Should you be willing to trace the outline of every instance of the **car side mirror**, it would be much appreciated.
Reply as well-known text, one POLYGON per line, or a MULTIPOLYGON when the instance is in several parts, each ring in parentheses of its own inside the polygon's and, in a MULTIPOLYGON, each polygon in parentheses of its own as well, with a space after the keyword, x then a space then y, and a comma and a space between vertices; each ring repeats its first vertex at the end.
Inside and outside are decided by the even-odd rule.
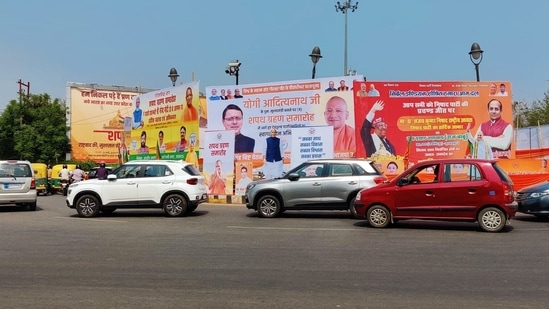
POLYGON ((115 174, 108 174, 107 176, 107 180, 112 181, 117 179, 117 178, 115 174))
POLYGON ((397 185, 400 186, 404 186, 409 184, 409 182, 410 184, 409 179, 405 178, 402 178, 398 180, 397 185))
POLYGON ((288 173, 288 178, 290 181, 294 181, 299 179, 300 178, 299 174, 295 173, 290 173, 289 175, 288 173))

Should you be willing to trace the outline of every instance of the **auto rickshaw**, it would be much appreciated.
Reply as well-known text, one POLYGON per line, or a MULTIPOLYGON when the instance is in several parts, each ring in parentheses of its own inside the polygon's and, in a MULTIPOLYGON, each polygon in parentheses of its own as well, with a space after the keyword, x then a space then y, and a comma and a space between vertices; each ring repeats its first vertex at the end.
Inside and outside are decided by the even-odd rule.
POLYGON ((48 191, 47 165, 43 163, 31 163, 32 167, 34 171, 36 186, 37 194, 40 195, 40 194, 47 195, 48 191))
MULTIPOLYGON (((57 164, 52 167, 52 172, 51 187, 52 193, 62 192, 63 188, 61 181, 61 176, 60 178, 59 173, 63 168, 63 164, 57 164)), ((74 164, 66 164, 68 169, 70 173, 71 172, 75 169, 76 169, 76 165, 74 164)))

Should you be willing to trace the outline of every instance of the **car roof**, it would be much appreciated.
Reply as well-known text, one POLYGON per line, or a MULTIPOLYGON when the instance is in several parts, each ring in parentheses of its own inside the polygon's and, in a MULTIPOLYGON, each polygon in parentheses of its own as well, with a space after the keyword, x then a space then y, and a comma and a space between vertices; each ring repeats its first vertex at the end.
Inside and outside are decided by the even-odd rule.
POLYGON ((477 159, 457 158, 450 158, 446 159, 442 159, 426 160, 418 162, 413 166, 424 165, 442 164, 447 163, 459 163, 463 164, 472 163, 494 163, 498 161, 496 160, 477 159))
POLYGON ((308 163, 334 163, 345 162, 349 163, 354 162, 363 162, 370 163, 374 161, 369 159, 351 158, 333 158, 331 159, 314 159, 306 161, 308 163))
POLYGON ((17 164, 23 164, 21 163, 27 164, 31 164, 30 161, 26 160, 0 160, 0 163, 17 164))
POLYGON ((134 160, 124 163, 124 165, 133 164, 174 164, 191 165, 192 163, 181 160, 134 160))

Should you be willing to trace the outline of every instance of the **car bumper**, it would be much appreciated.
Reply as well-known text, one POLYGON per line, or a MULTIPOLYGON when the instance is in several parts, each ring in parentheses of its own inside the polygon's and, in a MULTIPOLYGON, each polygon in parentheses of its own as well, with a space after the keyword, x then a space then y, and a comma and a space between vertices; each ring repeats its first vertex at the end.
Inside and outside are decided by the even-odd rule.
POLYGON ((518 202, 518 212, 526 214, 536 215, 549 216, 549 205, 548 203, 544 203, 541 199, 535 198, 537 199, 527 199, 523 201, 518 202))
POLYGON ((206 202, 208 202, 208 200, 209 198, 207 193, 203 193, 201 194, 197 194, 189 201, 194 204, 198 204, 206 202))
POLYGON ((0 197, 0 204, 6 204, 27 203, 33 203, 37 201, 37 192, 36 190, 32 190, 26 193, 17 193, 1 194, 0 197))

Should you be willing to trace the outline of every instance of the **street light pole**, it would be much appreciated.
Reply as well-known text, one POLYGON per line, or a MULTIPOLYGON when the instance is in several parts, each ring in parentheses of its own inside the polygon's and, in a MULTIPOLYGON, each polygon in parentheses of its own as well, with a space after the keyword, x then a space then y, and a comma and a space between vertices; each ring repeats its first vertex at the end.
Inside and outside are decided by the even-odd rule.
POLYGON ((230 62, 229 62, 228 66, 225 71, 225 73, 231 76, 235 76, 236 78, 236 85, 240 84, 239 83, 239 69, 242 63, 241 64, 238 60, 234 60, 230 62))
POLYGON ((477 82, 481 81, 480 80, 479 71, 479 64, 481 63, 483 54, 483 50, 480 48, 479 44, 475 42, 475 43, 472 44, 471 49, 469 53, 471 62, 475 65, 476 77, 477 82))
POLYGON ((344 75, 346 76, 348 75, 347 54, 347 37, 348 37, 347 33, 348 25, 347 20, 348 22, 347 12, 350 8, 352 13, 353 12, 358 9, 358 1, 354 4, 352 4, 350 0, 343 3, 338 2, 335 6, 337 12, 341 11, 345 16, 344 39, 344 75))
POLYGON ((317 46, 315 46, 309 56, 310 56, 313 63, 312 75, 312 79, 315 79, 316 71, 316 63, 322 58, 320 50, 321 49, 317 46))
POLYGON ((179 75, 176 69, 172 67, 168 76, 172 82, 172 86, 176 87, 175 86, 176 82, 179 75))

